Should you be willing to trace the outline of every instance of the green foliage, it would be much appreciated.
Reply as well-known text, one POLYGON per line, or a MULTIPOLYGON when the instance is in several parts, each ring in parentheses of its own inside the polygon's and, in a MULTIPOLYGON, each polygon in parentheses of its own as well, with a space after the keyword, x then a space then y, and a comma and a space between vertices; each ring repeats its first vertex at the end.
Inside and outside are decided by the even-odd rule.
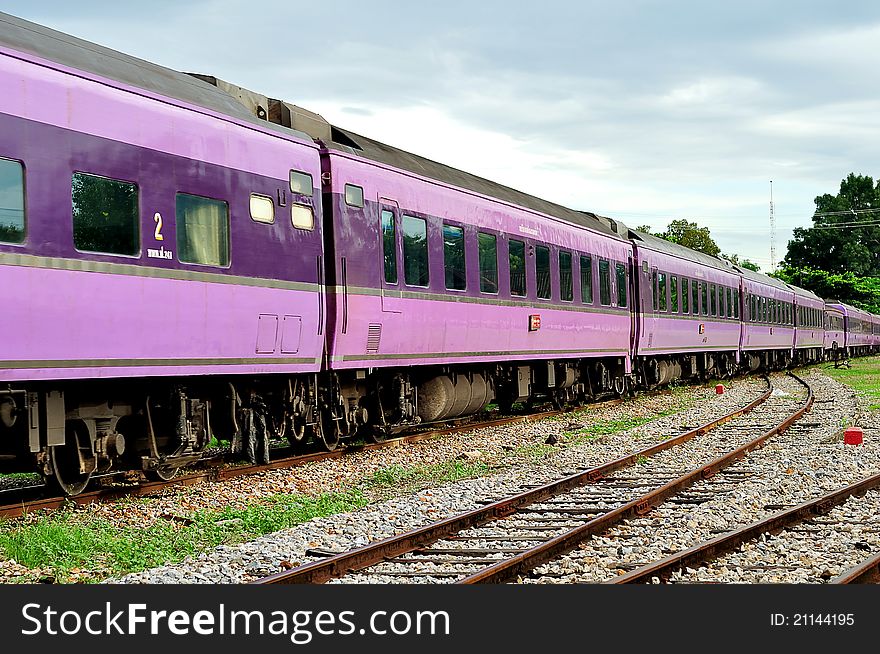
POLYGON ((849 271, 839 273, 829 272, 813 267, 798 268, 784 265, 773 275, 783 281, 809 290, 826 299, 836 299, 871 312, 880 314, 880 277, 861 277, 849 271))
POLYGON ((729 261, 733 264, 741 268, 750 270, 756 272, 760 272, 760 267, 748 259, 740 259, 737 254, 727 255, 729 254, 721 254, 721 257, 729 261))
POLYGON ((684 219, 674 220, 668 225, 667 230, 658 236, 669 241, 715 257, 720 253, 720 249, 711 237, 709 229, 705 227, 699 227, 695 222, 691 222, 684 219))
POLYGON ((815 198, 816 211, 813 217, 813 226, 809 228, 796 228, 783 263, 790 268, 817 269, 833 273, 852 273, 859 277, 880 276, 880 220, 880 213, 872 213, 871 209, 880 211, 880 180, 876 185, 872 177, 851 173, 842 181, 837 195, 825 194, 815 198))

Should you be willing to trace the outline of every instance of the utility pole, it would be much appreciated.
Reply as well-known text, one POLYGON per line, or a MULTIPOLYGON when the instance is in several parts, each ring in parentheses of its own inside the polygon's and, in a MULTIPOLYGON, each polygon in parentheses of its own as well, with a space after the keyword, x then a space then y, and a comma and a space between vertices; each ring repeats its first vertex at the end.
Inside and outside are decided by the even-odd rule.
POLYGON ((772 180, 770 180, 770 212, 769 216, 770 228, 770 270, 772 273, 775 269, 776 263, 775 231, 775 221, 773 197, 773 193, 772 180))

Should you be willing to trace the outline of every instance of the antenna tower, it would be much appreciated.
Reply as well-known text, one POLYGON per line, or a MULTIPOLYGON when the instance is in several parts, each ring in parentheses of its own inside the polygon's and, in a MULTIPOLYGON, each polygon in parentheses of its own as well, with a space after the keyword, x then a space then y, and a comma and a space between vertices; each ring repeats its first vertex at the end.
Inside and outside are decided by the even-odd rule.
POLYGON ((769 215, 770 233, 770 266, 771 272, 775 270, 776 264, 776 254, 775 231, 775 222, 772 180, 770 180, 770 211, 769 215))

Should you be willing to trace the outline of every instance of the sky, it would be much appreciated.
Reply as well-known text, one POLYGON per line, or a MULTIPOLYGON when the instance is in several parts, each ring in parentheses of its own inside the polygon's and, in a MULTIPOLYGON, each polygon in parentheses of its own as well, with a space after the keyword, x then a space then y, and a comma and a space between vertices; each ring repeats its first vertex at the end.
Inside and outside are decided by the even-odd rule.
POLYGON ((775 209, 776 262, 783 259, 793 228, 810 226, 816 195, 835 193, 849 172, 877 177, 880 103, 876 69, 880 56, 880 3, 856 0, 845 3, 802 1, 591 1, 447 0, 435 3, 374 1, 222 0, 128 2, 4 0, 0 10, 176 70, 207 74, 314 111, 335 125, 570 207, 614 217, 633 227, 644 225, 661 232, 671 220, 685 218, 708 228, 723 252, 747 258, 770 271, 770 189, 775 209))

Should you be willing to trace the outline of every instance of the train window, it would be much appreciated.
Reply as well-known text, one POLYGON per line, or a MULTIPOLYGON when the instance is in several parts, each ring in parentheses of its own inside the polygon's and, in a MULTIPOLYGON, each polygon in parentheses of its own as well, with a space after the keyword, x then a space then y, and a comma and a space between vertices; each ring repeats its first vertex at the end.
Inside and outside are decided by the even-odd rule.
POLYGON ((734 318, 738 320, 740 317, 740 293, 739 289, 733 289, 733 293, 734 305, 733 303, 734 318))
POLYGON ((537 297, 543 299, 549 299, 551 296, 551 278, 550 251, 548 247, 540 245, 536 247, 535 261, 537 288, 537 297))
POLYGON ((652 286, 653 310, 656 312, 658 309, 658 273, 655 268, 652 272, 652 286))
POLYGON ((666 273, 660 272, 658 275, 658 294, 659 302, 658 311, 663 312, 667 312, 667 277, 666 273))
POLYGON ((392 211, 383 209, 381 212, 381 225, 383 246, 384 276, 385 282, 391 284, 396 284, 398 280, 396 244, 396 236, 394 215, 392 211))
POLYGON ((423 219, 403 214, 402 220, 403 236, 403 246, 405 281, 406 285, 427 287, 429 283, 428 250, 427 235, 427 222, 423 219))
POLYGON ((362 187, 350 184, 346 184, 344 188, 345 201, 348 205, 361 208, 364 208, 364 193, 362 187))
POLYGON ((709 290, 709 286, 706 282, 701 282, 702 308, 702 313, 705 317, 709 315, 709 299, 708 294, 709 290))
POLYGON ((591 257, 581 255, 580 260, 581 299, 584 304, 593 304, 592 272, 592 262, 591 257))
POLYGON ((176 214, 178 258, 181 262, 217 266, 227 266, 229 262, 229 215, 227 202, 183 193, 177 193, 176 198, 176 214))
POLYGON ((678 313, 679 309, 679 300, 678 277, 673 274, 670 278, 670 312, 674 313, 678 313))
POLYGON ((628 286, 627 283, 626 266, 621 263, 616 263, 617 296, 617 307, 626 307, 628 299, 627 296, 627 290, 628 286))
POLYGON ((683 277, 681 280, 681 310, 683 314, 687 314, 690 312, 689 303, 689 280, 683 277))
POLYGON ((692 300, 691 307, 691 311, 693 315, 699 315, 699 284, 696 280, 692 280, 691 284, 692 294, 691 298, 692 300))
POLYGON ((76 248, 83 251, 123 255, 137 255, 140 250, 138 187, 133 183, 82 173, 73 173, 72 181, 73 242, 76 248))
POLYGON ((610 265, 609 261, 600 259, 599 264, 600 304, 606 306, 611 306, 610 265))
POLYGON ((464 233, 463 228, 455 226, 443 224, 445 285, 448 290, 466 290, 466 275, 464 233))
POLYGON ((314 214, 311 206, 296 204, 291 204, 291 223, 294 228, 306 230, 312 230, 314 227, 314 214))
POLYGON ((559 251, 559 270, 560 292, 560 300, 565 301, 573 301, 572 257, 571 253, 566 251, 559 251))
POLYGON ((509 272, 511 296, 526 296, 525 244, 521 241, 511 239, 509 242, 509 272))
POLYGON ((275 220, 274 203, 271 197, 257 194, 251 194, 250 199, 250 214, 253 221, 262 223, 273 224, 275 220))
POLYGON ((732 289, 728 287, 725 289, 726 297, 726 304, 727 310, 726 314, 728 318, 733 318, 733 312, 732 289))
POLYGON ((9 243, 22 243, 25 238, 25 215, 24 170, 22 162, 4 159, 0 159, 0 242, 9 243))
POLYGON ((309 196, 313 196, 313 180, 310 174, 294 170, 290 170, 289 177, 289 183, 291 192, 309 196))
POLYGON ((478 237, 479 262, 480 278, 480 291, 486 293, 498 293, 498 272, 497 249, 497 240, 495 235, 479 232, 478 237))
POLYGON ((716 318, 718 314, 717 299, 717 290, 715 284, 709 284, 709 290, 710 302, 711 308, 710 315, 716 318))

